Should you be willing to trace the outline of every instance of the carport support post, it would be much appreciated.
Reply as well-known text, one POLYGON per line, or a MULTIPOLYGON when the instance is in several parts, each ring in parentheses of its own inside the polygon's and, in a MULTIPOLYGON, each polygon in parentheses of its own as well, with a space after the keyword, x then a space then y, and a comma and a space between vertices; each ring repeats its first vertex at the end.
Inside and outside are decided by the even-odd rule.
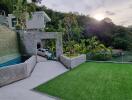
POLYGON ((62 33, 60 32, 58 32, 56 36, 57 36, 56 41, 56 56, 58 61, 60 56, 61 55, 63 54, 63 48, 62 37, 62 33))

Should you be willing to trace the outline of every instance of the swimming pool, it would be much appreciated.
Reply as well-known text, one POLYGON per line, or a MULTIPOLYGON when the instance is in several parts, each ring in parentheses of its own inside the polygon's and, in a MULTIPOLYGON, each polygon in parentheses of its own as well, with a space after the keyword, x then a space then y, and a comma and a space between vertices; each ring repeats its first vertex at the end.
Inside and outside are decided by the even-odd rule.
POLYGON ((11 65, 18 64, 23 62, 22 59, 22 57, 17 57, 17 58, 10 60, 6 62, 0 64, 0 67, 3 67, 11 65))

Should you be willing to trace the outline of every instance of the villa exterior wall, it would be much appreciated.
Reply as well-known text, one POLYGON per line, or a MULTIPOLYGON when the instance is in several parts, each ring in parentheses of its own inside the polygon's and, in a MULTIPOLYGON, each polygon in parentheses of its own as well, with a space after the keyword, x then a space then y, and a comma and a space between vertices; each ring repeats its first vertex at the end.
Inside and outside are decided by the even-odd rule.
POLYGON ((15 29, 15 26, 13 24, 12 18, 13 19, 17 18, 12 14, 8 14, 7 21, 8 19, 8 24, 10 29, 15 29))
MULTIPOLYGON (((48 16, 44 11, 38 11, 36 12, 32 12, 32 16, 33 17, 29 18, 30 17, 26 18, 26 25, 27 29, 41 29, 45 28, 47 22, 51 21, 51 20, 48 16)), ((9 28, 14 29, 15 29, 16 21, 16 17, 12 14, 8 14, 8 18, 6 18, 8 21, 9 28)))
POLYGON ((44 12, 35 12, 32 14, 32 18, 28 18, 26 19, 26 23, 27 29, 40 29, 45 28, 45 25, 46 23, 44 19, 44 12))

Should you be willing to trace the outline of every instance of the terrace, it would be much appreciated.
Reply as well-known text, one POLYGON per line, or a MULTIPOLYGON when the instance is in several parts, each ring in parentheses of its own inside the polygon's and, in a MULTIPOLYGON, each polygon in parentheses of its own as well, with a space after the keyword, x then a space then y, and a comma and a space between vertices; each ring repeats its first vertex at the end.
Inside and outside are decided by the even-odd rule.
MULTIPOLYGON (((100 17, 98 14, 93 18, 87 16, 83 16, 79 14, 69 13, 65 13, 57 12, 47 8, 38 6, 36 2, 41 2, 41 0, 32 0, 32 3, 27 3, 26 0, 18 0, 13 2, 13 4, 8 0, 1 0, 0 5, 2 8, 0 7, 0 27, 0 100, 56 100, 60 99, 67 100, 131 100, 132 98, 132 55, 132 28, 128 28, 116 25, 110 18, 104 18, 102 13, 100 17), (45 12, 49 14, 52 19, 52 21, 49 17, 45 12), (10 4, 7 6, 5 5, 10 4)), ((108 10, 106 13, 110 13, 108 10)))

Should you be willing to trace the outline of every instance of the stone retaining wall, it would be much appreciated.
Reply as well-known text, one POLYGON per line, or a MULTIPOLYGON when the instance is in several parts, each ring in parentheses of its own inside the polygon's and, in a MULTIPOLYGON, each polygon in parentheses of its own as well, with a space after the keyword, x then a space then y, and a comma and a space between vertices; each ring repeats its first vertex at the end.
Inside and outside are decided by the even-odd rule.
POLYGON ((37 61, 36 56, 32 56, 32 57, 28 59, 28 60, 23 63, 9 66, 1 68, 0 69, 0 87, 11 83, 25 78, 29 76, 30 76, 31 73, 35 66, 37 61))
POLYGON ((31 74, 37 62, 37 57, 35 56, 33 56, 26 61, 25 62, 27 66, 27 72, 28 76, 31 74))
POLYGON ((67 57, 63 55, 60 56, 60 62, 66 66, 66 67, 70 69, 76 67, 81 64, 85 62, 86 60, 86 55, 85 54, 72 58, 67 57))

